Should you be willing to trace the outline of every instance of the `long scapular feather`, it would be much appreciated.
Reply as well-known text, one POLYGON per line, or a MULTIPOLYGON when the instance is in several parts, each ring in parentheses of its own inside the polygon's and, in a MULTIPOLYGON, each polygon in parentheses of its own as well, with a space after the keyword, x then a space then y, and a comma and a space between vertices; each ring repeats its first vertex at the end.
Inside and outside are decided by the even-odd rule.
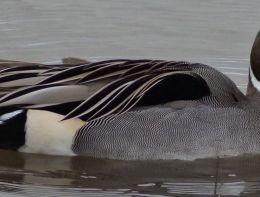
MULTIPOLYGON (((10 91, 13 87, 14 88, 18 89, 16 88, 24 87, 28 86, 33 85, 42 80, 45 78, 46 78, 46 76, 36 75, 31 75, 30 77, 28 76, 19 76, 16 80, 15 77, 12 81, 10 78, 7 78, 11 76, 9 76, 4 79, 0 77, 2 79, 6 81, 0 83, 0 88, 10 88, 10 91)), ((15 76, 17 75, 16 73, 15 76)))
MULTIPOLYGON (((158 64, 162 62, 161 60, 145 60, 147 61, 137 62, 129 62, 128 65, 131 66, 131 70, 130 68, 128 71, 121 75, 123 78, 123 76, 127 76, 135 73, 147 72, 150 71, 153 66, 158 64)), ((167 61, 162 61, 165 62, 167 61)))
POLYGON ((39 86, 34 86, 21 89, 20 89, 0 98, 0 106, 19 105, 45 104, 54 103, 63 103, 77 101, 84 101, 89 95, 89 89, 87 86, 77 85, 43 85, 39 86))
POLYGON ((2 60, 1 58, 0 62, 0 66, 1 70, 15 67, 30 66, 34 66, 36 65, 40 66, 44 64, 40 64, 25 62, 20 61, 6 60, 2 60))
MULTIPOLYGON (((160 60, 150 60, 148 61, 139 63, 131 64, 132 66, 132 68, 128 70, 120 76, 123 77, 128 76, 133 74, 142 73, 149 73, 153 71, 157 71, 164 70, 168 67, 169 67, 173 70, 180 70, 175 68, 173 67, 178 65, 185 64, 189 64, 186 62, 166 61, 160 60)), ((189 70, 191 69, 184 68, 184 66, 181 70, 189 70)))
POLYGON ((142 97, 144 95, 140 94, 144 91, 145 91, 146 86, 150 86, 148 87, 151 88, 161 81, 160 77, 154 79, 156 75, 150 75, 141 78, 134 83, 130 85, 129 89, 125 89, 129 91, 127 95, 126 92, 121 92, 121 95, 117 95, 117 98, 113 100, 114 102, 109 103, 106 107, 94 114, 90 116, 88 113, 82 113, 76 117, 81 118, 87 121, 89 121, 96 118, 101 118, 108 115, 115 114, 120 114, 125 112, 129 110, 138 103, 138 102, 142 97))
POLYGON ((20 79, 34 77, 38 76, 38 73, 18 73, 14 74, 10 74, 4 75, 0 75, 0 85, 1 87, 1 83, 7 82, 15 80, 19 80, 20 79))
POLYGON ((99 114, 103 114, 113 110, 113 109, 126 99, 142 84, 146 81, 153 77, 151 74, 150 75, 146 75, 131 81, 127 82, 119 87, 124 87, 114 95, 108 95, 107 94, 105 102, 103 99, 94 106, 92 108, 88 109, 81 114, 76 117, 84 117, 84 120, 89 120, 97 116, 99 116, 99 114))
POLYGON ((116 63, 118 64, 109 64, 96 69, 96 70, 93 71, 88 73, 76 83, 81 84, 82 84, 106 78, 119 76, 131 67, 127 66, 125 66, 125 65, 121 63, 116 63))
POLYGON ((159 60, 148 60, 144 59, 142 60, 129 60, 125 62, 117 62, 113 64, 109 64, 96 69, 89 73, 78 81, 77 83, 82 84, 86 84, 86 83, 95 81, 112 77, 116 77, 120 76, 121 77, 128 76, 133 74, 142 73, 148 73, 152 69, 154 70, 159 68, 159 66, 162 67, 166 64, 165 63, 170 63, 165 61, 159 60), (160 64, 163 62, 164 64, 160 64))
MULTIPOLYGON (((97 118, 103 117, 114 113, 119 114, 129 110, 133 107, 145 96, 147 92, 154 88, 157 84, 166 79, 175 75, 186 75, 191 77, 197 80, 204 80, 198 75, 188 70, 184 71, 167 69, 165 70, 161 70, 153 71, 145 75, 140 73, 128 76, 124 78, 115 81, 109 84, 97 92, 86 100, 76 108, 66 115, 64 119, 67 119, 76 117, 81 118, 87 121, 97 118)), ((165 101, 170 101, 170 97, 169 99, 165 101)), ((171 83, 167 85, 172 85, 171 83)), ((161 101, 157 101, 158 103, 161 101)))
MULTIPOLYGON (((116 107, 105 113, 101 113, 97 115, 90 117, 86 116, 84 113, 79 116, 78 117, 87 121, 98 118, 99 119, 109 115, 116 116, 120 114, 124 113, 130 110, 138 104, 145 96, 149 97, 149 99, 153 100, 153 98, 152 98, 147 95, 148 92, 153 90, 159 84, 168 78, 177 76, 182 75, 188 76, 192 78, 198 82, 201 89, 202 87, 203 91, 205 91, 203 95, 204 96, 209 94, 209 90, 207 85, 203 78, 198 75, 191 72, 184 72, 186 73, 180 72, 171 72, 173 73, 162 74, 161 76, 153 78, 142 85, 139 89, 135 91, 130 95, 123 101, 116 106, 116 107)), ((169 98, 156 100, 155 99, 154 104, 162 104, 167 102, 171 102, 175 99, 170 97, 169 98)), ((145 103, 141 103, 141 106, 147 104, 145 103)), ((175 93, 178 94, 178 92, 175 93)), ((173 84, 168 84, 171 85, 173 84)), ((179 84, 174 84, 177 85, 179 84)))
MULTIPOLYGON (((163 80, 163 78, 164 78, 175 75, 181 73, 183 74, 184 72, 175 71, 173 72, 167 73, 163 73, 152 78, 148 81, 147 82, 142 84, 136 91, 132 93, 131 98, 122 106, 124 107, 119 108, 119 107, 117 108, 118 114, 119 114, 123 113, 127 111, 137 104, 142 98, 145 94, 147 92, 163 80)), ((153 99, 152 97, 151 99, 153 99)))
POLYGON ((39 90, 44 88, 53 87, 53 85, 42 85, 40 86, 32 86, 21 88, 10 93, 0 98, 0 103, 6 102, 6 101, 17 98, 18 97, 23 95, 28 94, 31 92, 39 90))
POLYGON ((42 71, 41 74, 49 74, 49 73, 53 74, 57 74, 57 73, 65 70, 69 68, 67 67, 54 67, 52 68, 45 70, 47 71, 42 71))
POLYGON ((127 77, 121 78, 118 79, 109 83, 102 88, 100 89, 89 97, 88 97, 86 101, 85 101, 76 108, 69 113, 65 118, 66 119, 77 116, 79 114, 83 113, 85 110, 99 102, 99 101, 112 91, 121 86, 123 87, 122 85, 129 82, 130 81, 135 79, 138 77, 143 76, 140 74, 135 74, 137 75, 132 75, 127 77))
POLYGON ((42 84, 54 83, 58 83, 61 81, 63 82, 72 80, 70 78, 78 79, 82 78, 83 75, 103 66, 114 63, 115 64, 121 62, 128 61, 126 60, 109 60, 105 61, 86 64, 81 65, 72 67, 58 73, 49 77, 42 81, 38 83, 39 85, 42 84))
POLYGON ((106 63, 106 65, 97 65, 95 70, 92 71, 88 73, 76 83, 80 84, 84 84, 95 81, 113 77, 123 76, 124 74, 125 73, 132 69, 133 67, 142 64, 146 64, 147 62, 151 62, 151 60, 131 60, 119 61, 119 62, 114 60, 113 62, 106 63))
POLYGON ((34 72, 38 72, 38 73, 52 68, 51 66, 41 65, 28 65, 24 66, 17 66, 9 68, 7 68, 0 70, 0 74, 11 73, 19 73, 34 72))

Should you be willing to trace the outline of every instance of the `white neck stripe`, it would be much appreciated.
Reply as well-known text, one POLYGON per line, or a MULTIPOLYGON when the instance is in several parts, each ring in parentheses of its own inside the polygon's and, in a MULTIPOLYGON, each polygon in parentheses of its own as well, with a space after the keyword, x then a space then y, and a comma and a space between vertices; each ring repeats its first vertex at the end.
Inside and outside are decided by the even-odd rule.
POLYGON ((253 72, 251 68, 252 67, 249 68, 251 83, 252 81, 253 86, 260 92, 260 81, 258 81, 253 72))

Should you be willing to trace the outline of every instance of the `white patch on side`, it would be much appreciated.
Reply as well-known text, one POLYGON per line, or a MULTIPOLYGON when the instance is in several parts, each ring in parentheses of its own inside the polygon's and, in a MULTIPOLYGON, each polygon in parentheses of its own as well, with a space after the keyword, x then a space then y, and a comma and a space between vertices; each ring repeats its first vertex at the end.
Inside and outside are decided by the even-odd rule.
POLYGON ((17 111, 10 112, 0 116, 0 121, 5 121, 23 112, 23 110, 15 110, 17 111))
POLYGON ((250 74, 250 78, 253 85, 259 92, 260 90, 260 83, 255 76, 250 66, 249 70, 250 74))
POLYGON ((71 149, 73 141, 74 136, 78 129, 82 127, 86 123, 79 119, 71 119, 63 121, 59 121, 65 116, 51 112, 40 110, 28 110, 27 115, 26 125, 25 145, 19 149, 20 152, 37 153, 49 154, 54 155, 75 155, 71 149))

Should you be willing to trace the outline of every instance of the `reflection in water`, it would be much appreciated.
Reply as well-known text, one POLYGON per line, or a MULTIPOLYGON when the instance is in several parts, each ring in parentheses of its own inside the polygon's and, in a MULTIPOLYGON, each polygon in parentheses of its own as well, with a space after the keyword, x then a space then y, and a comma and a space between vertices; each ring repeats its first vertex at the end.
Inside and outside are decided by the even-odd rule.
POLYGON ((251 156, 249 155, 241 157, 214 159, 203 159, 192 161, 130 161, 100 160, 81 157, 71 157, 53 156, 21 153, 5 151, 0 151, 0 195, 8 193, 20 196, 34 196, 38 194, 43 194, 46 196, 50 196, 55 193, 63 196, 78 195, 86 195, 95 196, 104 194, 114 196, 129 196, 134 195, 139 196, 156 195, 169 196, 173 194, 184 195, 208 195, 213 196, 216 194, 237 196, 239 195, 248 196, 260 194, 259 172, 260 168, 260 156, 251 156))

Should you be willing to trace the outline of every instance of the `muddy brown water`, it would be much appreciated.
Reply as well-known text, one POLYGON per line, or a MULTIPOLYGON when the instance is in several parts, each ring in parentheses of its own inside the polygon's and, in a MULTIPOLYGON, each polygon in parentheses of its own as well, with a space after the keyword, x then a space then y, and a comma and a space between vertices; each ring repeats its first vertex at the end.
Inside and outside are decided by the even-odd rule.
MULTIPOLYGON (((241 0, 221 0, 217 1, 205 0, 133 0, 129 1, 111 0, 77 0, 73 1, 65 0, 0 0, 0 58, 46 63, 54 63, 59 62, 61 58, 71 56, 88 59, 92 61, 124 57, 131 58, 146 58, 176 60, 185 60, 209 64, 223 72, 233 79, 242 91, 246 90, 250 49, 256 33, 260 28, 260 2, 256 0, 245 1, 241 0)), ((0 151, 0 196, 14 197, 31 196, 260 196, 260 155, 248 155, 230 158, 223 158, 201 159, 193 161, 127 161, 97 160, 81 157, 68 157, 27 154, 5 151, 0 151)))

